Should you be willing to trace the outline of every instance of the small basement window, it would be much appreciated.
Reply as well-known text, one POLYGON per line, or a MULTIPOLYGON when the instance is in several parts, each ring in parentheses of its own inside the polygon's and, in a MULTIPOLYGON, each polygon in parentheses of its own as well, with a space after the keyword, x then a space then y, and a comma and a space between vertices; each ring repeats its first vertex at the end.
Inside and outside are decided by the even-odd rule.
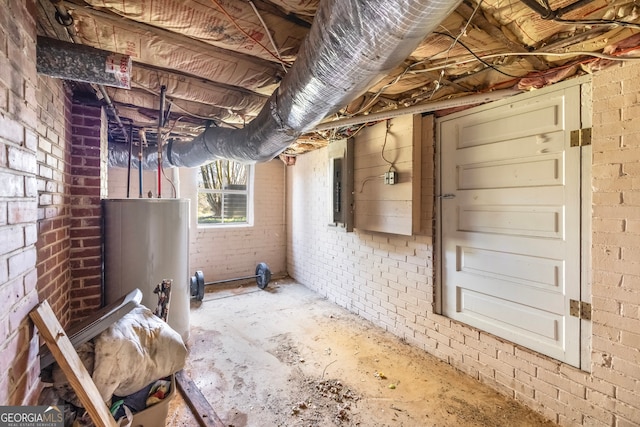
POLYGON ((254 166, 250 164, 244 164, 229 160, 216 160, 208 164, 201 166, 198 176, 198 225, 252 225, 253 221, 253 176, 254 166))

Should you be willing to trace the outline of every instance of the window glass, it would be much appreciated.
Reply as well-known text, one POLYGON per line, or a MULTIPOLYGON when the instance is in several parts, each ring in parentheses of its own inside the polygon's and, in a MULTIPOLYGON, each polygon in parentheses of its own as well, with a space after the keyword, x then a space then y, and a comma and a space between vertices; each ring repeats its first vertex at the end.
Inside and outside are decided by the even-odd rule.
POLYGON ((244 164, 229 160, 216 160, 208 164, 201 166, 198 176, 198 224, 207 224, 220 225, 251 224, 251 181, 253 165, 244 164))

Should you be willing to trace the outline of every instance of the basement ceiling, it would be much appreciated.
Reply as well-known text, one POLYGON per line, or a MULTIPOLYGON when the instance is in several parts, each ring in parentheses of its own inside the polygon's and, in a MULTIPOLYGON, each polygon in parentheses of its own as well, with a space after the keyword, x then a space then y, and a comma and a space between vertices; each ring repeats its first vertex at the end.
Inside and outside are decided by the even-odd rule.
MULTIPOLYGON (((74 20, 67 29, 56 20, 56 9, 51 0, 38 0, 38 34, 132 56, 131 89, 104 87, 119 119, 131 135, 134 144, 157 145, 161 87, 166 87, 165 125, 159 130, 164 139, 190 140, 209 126, 241 128, 255 118, 295 60, 301 44, 313 23, 319 0, 91 0, 55 1, 57 8, 66 10, 74 20)), ((505 89, 531 90, 606 67, 620 60, 631 60, 640 54, 640 30, 639 3, 626 0, 489 0, 473 1, 465 0, 404 62, 325 122, 449 100, 461 100, 465 97, 505 89)), ((361 123, 305 133, 284 152, 283 156, 294 156, 326 145, 331 139, 352 135, 367 124, 363 117, 361 123)), ((74 94, 89 101, 105 98, 94 85, 72 82, 74 94)), ((109 139, 111 144, 126 144, 127 140, 113 111, 109 112, 109 139)))

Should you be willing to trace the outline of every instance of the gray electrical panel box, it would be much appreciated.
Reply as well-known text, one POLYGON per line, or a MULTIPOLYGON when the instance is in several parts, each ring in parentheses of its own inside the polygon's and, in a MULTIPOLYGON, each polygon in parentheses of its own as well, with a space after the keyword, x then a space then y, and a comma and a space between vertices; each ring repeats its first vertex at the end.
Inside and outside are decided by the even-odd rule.
POLYGON ((353 139, 348 139, 332 142, 329 146, 329 156, 331 164, 332 176, 331 180, 332 208, 332 225, 343 226, 347 232, 353 232, 353 190, 354 186, 353 165, 354 158, 353 153, 353 139))

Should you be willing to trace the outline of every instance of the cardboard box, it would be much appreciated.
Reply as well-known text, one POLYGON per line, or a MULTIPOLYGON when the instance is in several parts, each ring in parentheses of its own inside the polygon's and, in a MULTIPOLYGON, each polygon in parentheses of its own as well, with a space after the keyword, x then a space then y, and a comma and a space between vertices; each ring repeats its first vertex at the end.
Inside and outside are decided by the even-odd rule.
POLYGON ((169 404, 176 392, 176 388, 175 375, 171 375, 171 388, 167 396, 162 401, 139 412, 134 414, 131 427, 165 427, 169 408, 169 404))

